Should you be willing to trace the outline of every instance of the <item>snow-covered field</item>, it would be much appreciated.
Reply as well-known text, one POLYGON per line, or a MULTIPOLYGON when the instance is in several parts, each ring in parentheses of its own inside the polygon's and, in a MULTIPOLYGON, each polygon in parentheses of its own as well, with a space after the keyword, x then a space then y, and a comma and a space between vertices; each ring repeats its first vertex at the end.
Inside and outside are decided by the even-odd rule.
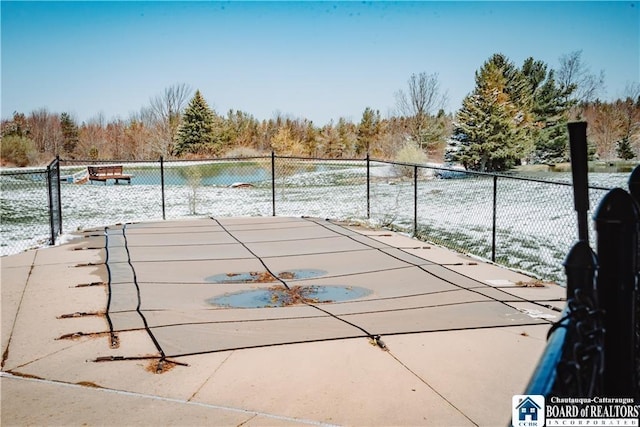
MULTIPOLYGON (((279 216, 307 216, 356 221, 412 233, 414 221, 414 197, 413 179, 396 178, 392 165, 371 163, 370 218, 367 218, 367 202, 366 165, 362 162, 313 164, 278 160, 276 164, 275 199, 275 214, 279 216)), ((546 279, 563 280, 562 262, 577 235, 572 190, 570 186, 500 177, 497 181, 496 204, 496 261, 537 275, 546 279)), ((492 257, 493 198, 493 178, 435 179, 425 172, 417 182, 417 233, 424 239, 487 259, 492 257)), ((255 165, 232 165, 232 169, 209 171, 202 166, 194 173, 193 167, 173 163, 165 169, 165 218, 172 219, 199 216, 270 216, 273 212, 270 163, 255 165), (230 188, 234 182, 249 182, 253 186, 246 188, 230 188)), ((125 173, 133 173, 132 185, 62 184, 62 212, 64 232, 109 224, 163 219, 162 194, 158 168, 125 167, 125 173)), ((49 233, 47 195, 44 181, 2 175, 0 179, 2 194, 0 201, 0 254, 6 255, 46 243, 49 233)), ((590 185, 606 187, 625 186, 629 174, 590 174, 590 185)), ((590 190, 591 211, 606 192, 602 190, 590 190)), ((570 174, 555 173, 536 177, 570 182, 570 174)))

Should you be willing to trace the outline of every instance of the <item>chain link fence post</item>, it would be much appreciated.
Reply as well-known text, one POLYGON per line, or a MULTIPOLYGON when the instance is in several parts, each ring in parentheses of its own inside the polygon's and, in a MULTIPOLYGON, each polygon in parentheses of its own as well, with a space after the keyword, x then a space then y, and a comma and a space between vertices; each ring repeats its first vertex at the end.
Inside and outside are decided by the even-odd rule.
POLYGON ((60 179, 60 158, 57 156, 47 167, 46 175, 49 210, 50 234, 50 245, 54 245, 58 237, 62 232, 61 198, 60 179))
POLYGON ((162 216, 163 220, 166 220, 166 210, 165 189, 164 163, 163 156, 160 156, 160 160, 161 184, 161 188, 162 210, 162 216))
POLYGON ((54 244, 56 239, 54 221, 54 210, 53 206, 54 204, 52 188, 53 185, 52 180, 52 166, 55 161, 54 159, 47 167, 46 172, 47 193, 49 213, 49 223, 50 227, 49 240, 49 244, 54 244))
POLYGON ((366 174, 367 172, 366 181, 366 191, 367 215, 367 219, 371 219, 370 210, 370 156, 368 152, 367 151, 366 160, 366 174))
POLYGON ((276 202, 275 181, 275 153, 272 149, 271 156, 271 174, 272 206, 272 216, 276 216, 276 202))
POLYGON ((498 176, 494 174, 493 179, 493 197, 492 220, 492 253, 491 258, 492 262, 496 262, 496 239, 497 217, 497 184, 498 176))
POLYGON ((414 204, 413 227, 413 237, 417 237, 418 233, 417 216, 418 218, 418 187, 417 183, 418 179, 417 180, 418 174, 418 166, 414 164, 413 169, 413 176, 414 198, 414 204))

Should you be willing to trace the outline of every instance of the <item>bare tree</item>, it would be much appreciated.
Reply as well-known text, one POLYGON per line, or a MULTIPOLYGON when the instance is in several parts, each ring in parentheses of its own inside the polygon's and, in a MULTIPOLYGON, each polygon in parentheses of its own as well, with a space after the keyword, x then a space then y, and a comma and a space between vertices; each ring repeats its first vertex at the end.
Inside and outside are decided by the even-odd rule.
POLYGON ((425 72, 411 75, 408 81, 408 88, 407 92, 400 90, 396 93, 396 103, 397 109, 400 115, 409 119, 410 127, 409 131, 411 139, 418 143, 421 148, 439 143, 438 136, 433 134, 433 128, 436 124, 434 120, 437 113, 444 108, 447 101, 447 97, 446 93, 441 92, 440 84, 437 73, 429 74, 425 72))
POLYGON ((629 83, 625 86, 625 99, 620 101, 622 111, 621 113, 623 118, 621 126, 622 136, 620 143, 628 144, 636 150, 638 150, 640 143, 640 82, 635 82, 629 83))
POLYGON ((588 66, 582 60, 582 49, 560 56, 560 67, 556 75, 559 85, 567 94, 567 101, 571 101, 575 104, 592 101, 597 97, 604 88, 604 71, 602 70, 597 74, 593 74, 588 66))
POLYGON ((28 119, 31 131, 31 136, 34 141, 39 152, 54 155, 59 152, 59 146, 62 142, 62 132, 60 126, 59 114, 50 113, 45 107, 31 112, 28 119))
POLYGON ((629 99, 634 102, 640 105, 640 81, 638 82, 628 82, 625 86, 624 94, 624 98, 629 99))
POLYGON ((151 98, 149 107, 141 111, 141 116, 144 116, 150 122, 151 128, 155 130, 152 143, 157 152, 165 156, 170 154, 173 142, 180 123, 182 111, 186 106, 191 96, 192 90, 190 86, 184 83, 177 83, 166 88, 163 93, 151 98))
POLYGON ((186 83, 177 83, 168 87, 167 87, 161 95, 158 95, 151 99, 150 103, 152 112, 158 120, 169 122, 174 120, 179 117, 182 110, 187 104, 191 96, 192 89, 186 83))

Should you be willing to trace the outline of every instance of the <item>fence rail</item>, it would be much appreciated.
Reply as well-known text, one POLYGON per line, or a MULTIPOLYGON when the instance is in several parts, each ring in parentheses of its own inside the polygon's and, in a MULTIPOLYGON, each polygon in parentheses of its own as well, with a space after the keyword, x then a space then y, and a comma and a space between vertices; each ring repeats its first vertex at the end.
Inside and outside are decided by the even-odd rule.
MULTIPOLYGON (((408 233, 425 240, 535 274, 546 280, 564 280, 561 263, 575 236, 570 183, 518 176, 472 172, 439 166, 399 163, 373 159, 334 160, 278 156, 273 153, 269 156, 189 161, 163 160, 140 162, 124 161, 54 160, 43 173, 47 178, 4 171, 0 176, 3 188, 2 213, 14 210, 16 226, 3 232, 3 255, 41 244, 46 238, 53 239, 62 233, 62 220, 67 232, 82 228, 121 222, 172 219, 197 215, 226 216, 271 215, 314 216, 366 223, 408 233), (124 174, 132 175, 131 185, 110 181, 77 185, 72 182, 82 182, 88 165, 123 164, 124 174), (42 184, 45 202, 20 195, 26 183, 35 188, 42 184), (48 221, 19 215, 48 209, 48 221), (45 229, 48 224, 49 231, 39 238, 27 238, 26 234, 45 229)), ((589 188, 589 197, 594 207, 611 185, 597 185, 589 188)))

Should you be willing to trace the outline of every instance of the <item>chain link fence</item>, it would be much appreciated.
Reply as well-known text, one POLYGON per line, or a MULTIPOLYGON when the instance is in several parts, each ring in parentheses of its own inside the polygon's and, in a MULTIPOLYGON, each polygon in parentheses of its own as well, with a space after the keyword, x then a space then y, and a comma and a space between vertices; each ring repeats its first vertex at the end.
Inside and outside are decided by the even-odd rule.
POLYGON ((60 194, 57 190, 60 185, 55 185, 59 179, 59 159, 55 159, 45 168, 27 168, 0 170, 0 255, 15 253, 53 243, 62 231, 62 217, 60 207, 60 194))
MULTIPOLYGON (((310 216, 357 222, 404 232, 428 241, 532 273, 547 280, 564 281, 562 260, 577 236, 572 191, 567 175, 564 182, 504 175, 482 174, 433 166, 404 164, 367 159, 333 160, 275 156, 262 157, 183 161, 116 162, 131 181, 110 179, 97 181, 88 176, 88 166, 114 166, 115 161, 62 160, 57 182, 61 182, 59 198, 61 217, 50 214, 50 198, 47 187, 47 170, 3 171, 0 177, 2 188, 2 255, 13 253, 38 245, 47 244, 49 236, 57 235, 52 224, 64 223, 64 232, 117 223, 209 216, 310 216)), ((626 178, 623 174, 607 174, 604 181, 590 190, 591 208, 595 208, 608 188, 624 185, 626 178)))

